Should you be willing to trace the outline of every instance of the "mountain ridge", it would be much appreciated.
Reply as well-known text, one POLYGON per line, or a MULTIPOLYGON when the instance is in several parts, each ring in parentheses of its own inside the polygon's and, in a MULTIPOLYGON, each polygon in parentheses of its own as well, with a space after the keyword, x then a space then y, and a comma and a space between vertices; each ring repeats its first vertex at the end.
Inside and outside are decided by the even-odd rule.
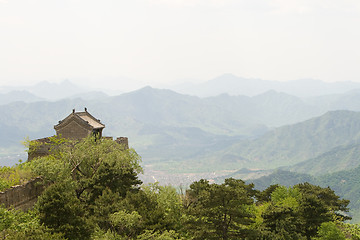
MULTIPOLYGON (((0 106, 0 124, 16 129, 16 136, 23 135, 19 142, 28 135, 31 139, 44 137, 55 134, 52 126, 69 114, 73 108, 80 109, 87 107, 92 114, 102 120, 107 125, 103 135, 129 137, 131 145, 137 149, 144 158, 144 163, 151 163, 163 164, 163 168, 184 169, 188 170, 193 166, 198 172, 205 164, 208 170, 212 171, 220 167, 226 169, 240 169, 244 167, 257 168, 263 168, 261 161, 268 168, 279 167, 285 164, 289 165, 310 159, 328 151, 342 143, 350 143, 344 138, 355 139, 359 138, 348 135, 358 131, 357 112, 351 117, 349 111, 339 112, 337 118, 335 113, 331 113, 335 119, 343 117, 354 118, 353 122, 347 120, 345 124, 354 125, 352 129, 347 129, 343 126, 331 135, 327 135, 327 127, 331 127, 331 116, 326 120, 290 130, 289 125, 299 126, 295 121, 321 116, 325 112, 326 108, 315 107, 299 98, 288 94, 271 91, 255 97, 222 95, 214 97, 204 98, 181 94, 171 90, 146 87, 139 90, 115 96, 107 96, 97 99, 69 99, 57 101, 44 101, 32 103, 24 103, 18 102, 0 106), (315 133, 320 134, 323 141, 330 139, 337 134, 346 136, 330 145, 319 146, 320 152, 313 149, 315 144, 309 140, 316 140, 315 133), (269 130, 282 125, 285 130, 273 129, 274 136, 261 141, 269 130), (291 150, 295 146, 301 146, 301 151, 291 150), (277 138, 283 138, 284 143, 279 143, 277 138), (305 134, 306 130, 311 128, 310 133, 305 134), (304 153, 307 148, 312 151, 304 153), (297 142, 291 138, 298 138, 297 142), (168 164, 175 163, 173 167, 168 164), (275 143, 276 147, 271 146, 275 143)), ((7 132, 7 136, 3 135, 3 139, 8 139, 11 134, 7 132)), ((333 123, 339 126, 342 120, 338 120, 333 123)))
MULTIPOLYGON (((214 164, 220 164, 219 159, 223 156, 232 156, 235 162, 239 162, 238 169, 243 168, 268 169, 291 165, 302 162, 315 157, 341 145, 360 142, 360 112, 355 112, 343 110, 339 110, 326 113, 322 116, 313 118, 296 124, 280 127, 270 131, 256 139, 240 141, 220 151, 203 156, 200 161, 214 161, 214 164)), ((236 164, 228 166, 233 168, 236 164)))
POLYGON ((245 78, 236 76, 233 74, 223 74, 207 81, 201 83, 175 87, 174 85, 173 89, 181 93, 195 95, 201 97, 215 96, 223 93, 227 93, 231 95, 241 95, 254 96, 270 90, 274 90, 280 92, 284 92, 299 97, 309 97, 323 95, 344 93, 354 89, 360 89, 360 83, 354 82, 326 82, 314 79, 301 79, 289 81, 279 81, 265 80, 257 78, 245 78))

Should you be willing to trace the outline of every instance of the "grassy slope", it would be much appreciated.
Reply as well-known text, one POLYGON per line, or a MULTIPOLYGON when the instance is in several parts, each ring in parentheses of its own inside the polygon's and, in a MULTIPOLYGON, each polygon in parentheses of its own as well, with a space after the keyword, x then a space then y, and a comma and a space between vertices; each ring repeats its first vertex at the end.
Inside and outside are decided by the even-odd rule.
POLYGON ((360 144, 350 144, 348 145, 336 147, 328 152, 327 152, 307 161, 301 162, 295 165, 282 168, 286 170, 295 171, 301 173, 306 173, 316 175, 320 175, 328 173, 333 173, 342 170, 347 170, 355 168, 360 164, 360 144))
MULTIPOLYGON (((315 118, 293 125, 281 127, 274 130, 257 139, 249 141, 241 141, 229 147, 214 154, 205 156, 201 159, 208 161, 220 159, 224 156, 230 156, 238 162, 238 169, 246 167, 251 168, 268 169, 291 165, 316 157, 337 147, 360 142, 360 113, 348 111, 336 111, 329 112, 320 117, 315 118)), ((217 164, 222 164, 219 160, 217 164)))

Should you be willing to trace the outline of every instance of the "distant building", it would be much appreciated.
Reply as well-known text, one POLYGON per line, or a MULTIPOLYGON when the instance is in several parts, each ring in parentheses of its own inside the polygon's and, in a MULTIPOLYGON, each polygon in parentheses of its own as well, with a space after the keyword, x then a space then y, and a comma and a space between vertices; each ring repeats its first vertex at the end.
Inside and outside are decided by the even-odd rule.
MULTIPOLYGON (((91 135, 95 136, 98 139, 103 138, 102 131, 105 127, 105 125, 101 123, 101 121, 92 116, 85 107, 85 111, 81 112, 77 112, 73 109, 72 113, 62 120, 60 120, 58 124, 54 126, 55 132, 56 130, 56 135, 66 139, 75 140, 80 140, 87 137, 91 135)), ((39 139, 32 141, 38 143, 35 149, 29 149, 28 160, 30 160, 34 158, 48 155, 51 147, 49 137, 45 138, 39 139)), ((128 137, 118 137, 115 141, 120 144, 124 145, 124 149, 128 149, 128 137)), ((111 137, 103 137, 109 139, 114 139, 111 137)))
POLYGON ((102 136, 102 131, 105 127, 105 125, 101 123, 99 119, 97 119, 87 112, 86 107, 84 112, 75 112, 75 108, 71 114, 54 126, 54 128, 56 131, 56 135, 63 137, 63 138, 76 140, 81 139, 87 137, 91 134, 99 138, 103 137, 102 136))

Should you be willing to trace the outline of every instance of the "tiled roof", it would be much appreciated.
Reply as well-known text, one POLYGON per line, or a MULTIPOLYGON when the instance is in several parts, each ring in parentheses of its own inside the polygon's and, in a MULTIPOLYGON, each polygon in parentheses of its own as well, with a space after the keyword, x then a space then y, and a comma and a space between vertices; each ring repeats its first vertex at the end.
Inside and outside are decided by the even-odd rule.
POLYGON ((85 121, 95 129, 104 128, 105 126, 99 121, 101 120, 96 119, 86 111, 84 112, 75 112, 76 115, 85 121))
POLYGON ((65 124, 69 123, 70 119, 75 118, 90 126, 94 129, 100 129, 105 128, 105 125, 100 122, 100 120, 99 120, 94 117, 89 113, 88 114, 86 107, 84 112, 75 112, 75 109, 73 109, 73 112, 63 120, 58 122, 60 123, 56 125, 55 124, 54 128, 57 129, 65 124))

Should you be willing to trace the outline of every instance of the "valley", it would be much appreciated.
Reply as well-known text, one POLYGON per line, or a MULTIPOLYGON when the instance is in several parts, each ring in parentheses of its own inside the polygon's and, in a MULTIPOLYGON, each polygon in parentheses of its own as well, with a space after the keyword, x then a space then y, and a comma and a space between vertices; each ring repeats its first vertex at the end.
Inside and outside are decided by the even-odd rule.
POLYGON ((25 161, 27 156, 21 143, 25 138, 34 139, 54 135, 53 126, 73 109, 82 109, 86 107, 94 116, 98 116, 105 125, 104 136, 125 136, 129 138, 130 147, 134 148, 142 158, 143 174, 139 176, 145 183, 158 182, 163 185, 169 185, 186 187, 194 181, 205 178, 213 182, 222 182, 225 178, 232 177, 249 181, 255 181, 260 189, 265 184, 275 183, 292 185, 300 182, 307 181, 324 186, 328 185, 335 188, 341 196, 347 194, 336 187, 338 183, 320 179, 331 174, 335 174, 340 171, 350 171, 360 165, 359 153, 360 149, 360 111, 360 92, 355 89, 348 91, 308 97, 301 97, 269 89, 255 96, 234 95, 224 92, 219 95, 203 97, 183 94, 167 89, 157 89, 148 86, 135 91, 112 96, 95 92, 81 92, 78 87, 73 89, 79 90, 73 97, 67 96, 62 99, 45 99, 46 95, 40 96, 25 94, 22 100, 15 91, 13 99, 11 91, 1 96, 15 101, 0 102, 0 128, 1 132, 0 143, 0 164, 5 165, 14 165, 20 160, 25 161), (279 172, 284 176, 278 178, 279 172))

